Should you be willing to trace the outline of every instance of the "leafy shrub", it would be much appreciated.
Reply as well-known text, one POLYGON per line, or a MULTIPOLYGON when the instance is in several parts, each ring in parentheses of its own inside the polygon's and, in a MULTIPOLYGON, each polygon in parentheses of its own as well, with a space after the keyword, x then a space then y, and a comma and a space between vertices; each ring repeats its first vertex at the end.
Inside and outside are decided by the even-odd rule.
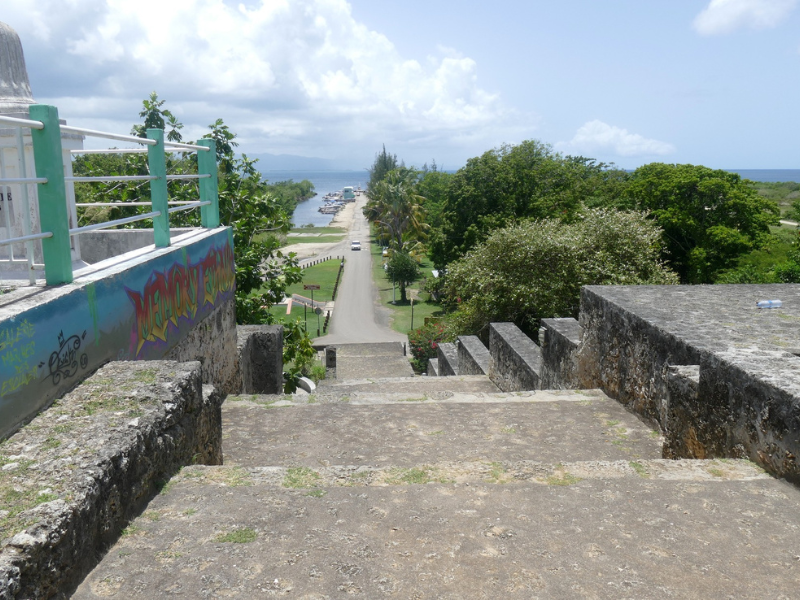
POLYGON ((454 330, 459 333, 478 333, 490 322, 513 321, 529 334, 537 331, 540 318, 577 316, 581 287, 585 285, 677 284, 677 276, 661 262, 661 230, 643 214, 603 209, 588 210, 578 222, 567 224, 555 219, 533 221, 497 230, 464 257, 449 266, 446 286, 449 299, 459 308, 451 317, 454 330))
POLYGON ((437 349, 439 344, 448 341, 450 338, 445 324, 441 322, 432 322, 412 331, 408 335, 412 357, 411 362, 414 369, 417 373, 425 372, 427 369, 428 360, 437 356, 437 349))

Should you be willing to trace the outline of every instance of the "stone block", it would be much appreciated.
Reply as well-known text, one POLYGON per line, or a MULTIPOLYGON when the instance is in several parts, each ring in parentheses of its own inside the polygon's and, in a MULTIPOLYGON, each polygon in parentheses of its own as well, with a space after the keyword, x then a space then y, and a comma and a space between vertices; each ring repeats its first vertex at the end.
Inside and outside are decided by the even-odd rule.
POLYGON ((574 389, 578 387, 577 368, 577 351, 581 336, 581 329, 578 321, 572 318, 542 319, 539 336, 542 358, 541 389, 574 389))
POLYGON ((540 383, 540 377, 542 366, 542 360, 540 348, 513 323, 491 323, 490 328, 490 341, 489 350, 491 357, 489 377, 502 392, 509 392, 539 389, 540 383))
POLYGON ((241 325, 236 328, 238 340, 238 360, 239 366, 241 393, 258 394, 283 394, 283 327, 279 325, 241 325))
POLYGON ((439 376, 439 366, 437 358, 432 358, 428 360, 427 372, 427 376, 432 377, 439 376))
POLYGON ((477 336, 459 336, 456 345, 457 345, 459 374, 464 375, 488 375, 491 358, 489 351, 480 340, 477 336))
POLYGON ((459 375, 458 352, 454 343, 440 343, 437 348, 438 372, 439 377, 459 375))
POLYGON ((32 504, 24 514, 2 521, 0 532, 0 598, 32 598, 67 597, 107 545, 115 541, 124 527, 182 466, 192 464, 222 464, 221 425, 221 396, 210 386, 202 386, 199 363, 151 362, 116 362, 108 364, 9 438, 3 445, 0 460, 6 466, 0 477, 0 495, 15 487, 22 501, 32 504), (40 502, 41 490, 47 490, 46 502, 40 502))

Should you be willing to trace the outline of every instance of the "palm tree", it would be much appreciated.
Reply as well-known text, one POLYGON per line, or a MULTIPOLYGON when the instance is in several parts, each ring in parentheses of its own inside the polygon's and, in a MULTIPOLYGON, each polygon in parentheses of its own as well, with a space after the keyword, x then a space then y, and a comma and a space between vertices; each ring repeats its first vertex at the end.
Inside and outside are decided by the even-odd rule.
POLYGON ((364 209, 364 214, 368 220, 376 225, 380 231, 386 235, 390 241, 390 246, 402 252, 409 241, 424 242, 429 225, 424 222, 425 213, 422 203, 425 199, 416 192, 416 172, 410 169, 400 168, 391 170, 375 187, 375 191, 364 209))

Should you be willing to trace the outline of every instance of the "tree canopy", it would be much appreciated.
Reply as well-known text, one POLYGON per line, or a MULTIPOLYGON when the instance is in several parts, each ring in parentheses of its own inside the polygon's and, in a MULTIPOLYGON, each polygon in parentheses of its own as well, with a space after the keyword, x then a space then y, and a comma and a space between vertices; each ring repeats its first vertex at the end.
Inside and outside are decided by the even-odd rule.
POLYGON ((591 176, 606 166, 582 157, 564 157, 546 144, 533 139, 514 145, 505 145, 472 159, 447 182, 446 198, 441 208, 441 222, 430 238, 430 255, 436 267, 440 268, 463 255, 497 229, 503 227, 519 218, 553 218, 565 221, 572 221, 582 208, 582 199, 592 192, 591 184, 599 182, 591 176))
POLYGON ((363 211, 368 220, 376 225, 380 233, 384 234, 393 248, 401 252, 405 251, 407 242, 420 242, 425 239, 428 226, 424 219, 425 213, 422 203, 424 199, 417 192, 417 173, 412 169, 398 168, 390 171, 375 186, 363 211))
POLYGON ((776 203, 759 195, 754 188, 737 174, 688 164, 652 163, 641 167, 632 174, 619 204, 623 208, 648 211, 664 232, 665 250, 664 257, 685 283, 712 283, 717 273, 734 265, 738 258, 764 243, 769 235, 769 226, 777 223, 779 211, 776 203))

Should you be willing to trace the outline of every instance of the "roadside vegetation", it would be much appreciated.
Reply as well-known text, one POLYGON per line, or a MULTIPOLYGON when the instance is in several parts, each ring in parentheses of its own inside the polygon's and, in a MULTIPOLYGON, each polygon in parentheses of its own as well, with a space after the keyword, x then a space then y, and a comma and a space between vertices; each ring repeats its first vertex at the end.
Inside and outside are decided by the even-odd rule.
MULTIPOLYGON (((425 321, 415 322, 411 335, 429 354, 437 344, 463 334, 483 334, 490 321, 512 321, 535 337, 540 318, 576 316, 581 286, 592 284, 631 284, 800 282, 800 239, 794 227, 779 226, 778 218, 800 219, 800 183, 761 184, 748 181, 733 173, 701 166, 650 163, 630 173, 590 158, 562 155, 541 141, 531 140, 515 145, 503 145, 471 159, 455 173, 441 172, 435 163, 418 168, 408 167, 384 147, 375 158, 368 187, 369 201, 363 213, 372 223, 378 252, 388 246, 387 264, 396 260, 395 281, 423 296, 426 307, 439 320, 436 328, 420 329, 425 321)), ((390 302, 392 289, 377 272, 383 302, 390 302)), ((399 310, 393 306, 397 331, 409 332, 399 310)), ((415 359, 419 369, 427 359, 422 356, 415 359)))

